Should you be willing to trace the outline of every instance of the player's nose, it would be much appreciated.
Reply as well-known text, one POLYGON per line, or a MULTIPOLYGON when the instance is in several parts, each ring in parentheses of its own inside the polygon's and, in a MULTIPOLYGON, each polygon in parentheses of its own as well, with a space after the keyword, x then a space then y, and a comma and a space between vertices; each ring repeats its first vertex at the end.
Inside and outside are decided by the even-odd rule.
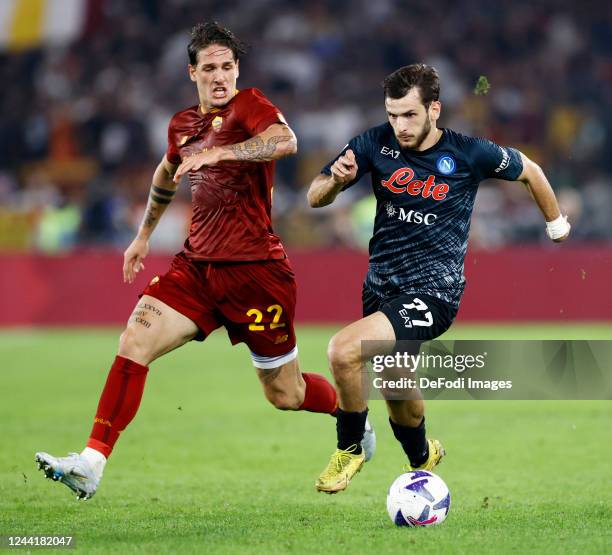
POLYGON ((397 118, 396 125, 396 129, 399 133, 403 133, 407 131, 408 129, 408 125, 406 120, 402 118, 397 118))

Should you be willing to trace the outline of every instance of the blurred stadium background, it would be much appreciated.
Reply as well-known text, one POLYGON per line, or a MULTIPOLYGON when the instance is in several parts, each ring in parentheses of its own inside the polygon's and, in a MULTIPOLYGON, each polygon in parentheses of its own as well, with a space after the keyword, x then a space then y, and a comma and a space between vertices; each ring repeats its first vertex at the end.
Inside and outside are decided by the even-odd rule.
POLYGON ((259 86, 282 110, 299 137, 299 155, 278 163, 273 224, 289 250, 300 281, 300 321, 344 321, 359 315, 359 285, 365 268, 365 251, 372 224, 373 201, 366 181, 343 195, 334 206, 314 211, 306 205, 305 191, 310 179, 351 137, 384 120, 380 81, 397 66, 423 60, 437 67, 442 78, 443 125, 522 149, 545 169, 573 226, 572 240, 561 247, 548 243, 539 211, 519 184, 485 182, 478 193, 466 271, 470 282, 459 320, 612 320, 612 303, 606 289, 612 267, 612 13, 607 2, 539 1, 418 1, 238 0, 233 2, 192 0, 3 0, 0 4, 0 110, 0 243, 2 324, 118 323, 124 320, 138 290, 157 271, 163 271, 171 254, 181 249, 189 219, 189 189, 184 186, 155 231, 147 274, 131 289, 120 282, 121 253, 131 239, 143 213, 153 168, 165 150, 167 123, 172 113, 197 102, 194 87, 187 77, 185 48, 193 22, 214 17, 252 45, 241 65, 240 87, 259 86), (474 95, 473 88, 480 74, 488 77, 492 88, 486 96, 474 95), (95 311, 84 303, 91 293, 102 302, 95 311))
POLYGON ((139 415, 122 438, 97 498, 85 505, 70 502, 68 491, 34 476, 33 453, 42 449, 59 454, 81 446, 116 346, 118 331, 144 284, 181 248, 189 218, 188 187, 183 187, 156 230, 146 270, 131 287, 121 283, 122 252, 132 238, 144 209, 153 169, 165 150, 167 122, 173 113, 197 102, 193 84, 187 79, 185 50, 191 25, 206 18, 216 18, 250 43, 251 51, 241 63, 240 87, 258 86, 280 107, 299 137, 299 155, 277 164, 274 223, 288 250, 298 278, 298 324, 299 349, 303 369, 325 372, 325 345, 338 326, 360 315, 360 285, 368 262, 364 245, 371 230, 373 205, 365 182, 353 188, 328 209, 310 210, 304 197, 310 178, 354 135, 384 119, 380 80, 398 66, 422 60, 437 66, 442 77, 443 125, 522 149, 544 167, 574 228, 570 242, 555 246, 545 236, 541 216, 520 184, 485 182, 477 197, 466 269, 468 284, 457 322, 445 337, 472 339, 610 339, 612 322, 612 12, 608 1, 528 0, 351 0, 0 0, 0 328, 2 450, 0 454, 0 534, 74 534, 85 553, 230 553, 431 552, 434 546, 445 553, 612 553, 610 469, 610 402, 429 402, 428 432, 442 439, 449 453, 440 471, 453 493, 454 509, 442 529, 394 530, 384 510, 385 492, 403 462, 379 403, 369 413, 379 434, 378 456, 344 495, 316 497, 311 485, 334 444, 333 421, 323 416, 275 411, 261 396, 244 346, 232 350, 223 334, 215 334, 203 345, 192 343, 156 362, 139 415), (472 92, 481 74, 490 80, 490 93, 479 97, 472 92))

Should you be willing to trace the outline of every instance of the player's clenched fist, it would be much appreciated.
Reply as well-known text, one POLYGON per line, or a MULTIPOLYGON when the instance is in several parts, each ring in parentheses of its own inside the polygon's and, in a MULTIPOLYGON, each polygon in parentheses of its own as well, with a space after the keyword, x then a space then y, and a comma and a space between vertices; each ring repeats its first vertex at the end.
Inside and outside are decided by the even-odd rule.
POLYGON ((569 236, 571 228, 570 224, 567 220, 567 216, 560 215, 559 217, 552 221, 546 223, 546 232, 548 236, 552 241, 557 242, 561 242, 565 240, 569 236))
POLYGON ((330 168, 334 182, 345 185, 355 179, 358 168, 354 153, 350 148, 345 154, 339 157, 330 168))

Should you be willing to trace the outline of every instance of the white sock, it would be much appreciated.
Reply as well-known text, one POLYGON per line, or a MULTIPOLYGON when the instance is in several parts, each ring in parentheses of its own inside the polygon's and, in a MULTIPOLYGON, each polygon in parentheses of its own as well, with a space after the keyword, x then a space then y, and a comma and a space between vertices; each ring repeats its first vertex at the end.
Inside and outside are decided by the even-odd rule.
POLYGON ((107 459, 103 454, 96 450, 88 447, 86 447, 80 454, 87 460, 91 467, 98 481, 102 476, 107 459))

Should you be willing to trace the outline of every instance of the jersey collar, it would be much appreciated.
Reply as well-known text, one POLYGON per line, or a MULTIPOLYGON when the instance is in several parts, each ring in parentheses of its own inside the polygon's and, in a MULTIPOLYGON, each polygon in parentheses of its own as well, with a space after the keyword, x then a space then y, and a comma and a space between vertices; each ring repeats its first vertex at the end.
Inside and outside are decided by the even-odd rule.
POLYGON ((204 117, 208 115, 217 113, 222 111, 229 107, 236 97, 240 91, 239 89, 235 89, 235 93, 228 103, 222 107, 218 108, 212 108, 208 111, 204 111, 201 104, 198 104, 197 112, 199 116, 204 117))

